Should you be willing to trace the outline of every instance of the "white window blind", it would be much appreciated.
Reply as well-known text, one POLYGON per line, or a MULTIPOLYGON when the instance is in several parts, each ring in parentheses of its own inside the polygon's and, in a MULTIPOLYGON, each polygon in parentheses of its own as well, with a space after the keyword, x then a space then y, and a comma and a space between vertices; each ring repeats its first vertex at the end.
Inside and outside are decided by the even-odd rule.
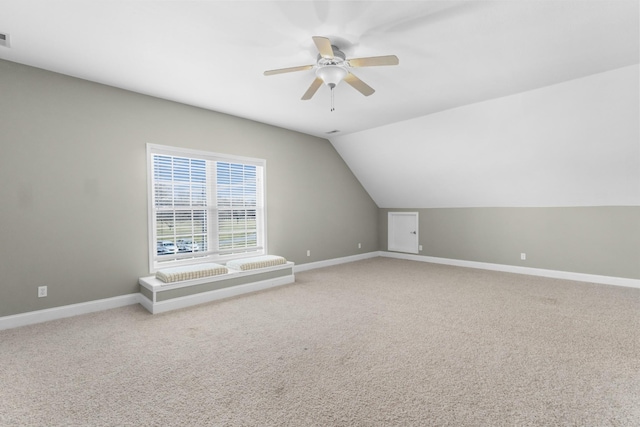
POLYGON ((153 145, 149 145, 150 184, 150 257, 152 270, 171 265, 177 265, 203 261, 225 260, 265 253, 264 218, 264 160, 243 158, 153 145))

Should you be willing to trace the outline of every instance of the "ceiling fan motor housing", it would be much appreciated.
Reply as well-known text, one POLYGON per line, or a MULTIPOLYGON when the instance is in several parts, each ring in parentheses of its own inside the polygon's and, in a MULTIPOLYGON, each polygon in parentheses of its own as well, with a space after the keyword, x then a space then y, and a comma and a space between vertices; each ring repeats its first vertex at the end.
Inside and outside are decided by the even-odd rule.
POLYGON ((333 58, 325 58, 318 54, 316 76, 323 80, 326 85, 333 89, 338 83, 344 79, 348 73, 347 68, 346 55, 335 46, 331 45, 334 56, 333 58))

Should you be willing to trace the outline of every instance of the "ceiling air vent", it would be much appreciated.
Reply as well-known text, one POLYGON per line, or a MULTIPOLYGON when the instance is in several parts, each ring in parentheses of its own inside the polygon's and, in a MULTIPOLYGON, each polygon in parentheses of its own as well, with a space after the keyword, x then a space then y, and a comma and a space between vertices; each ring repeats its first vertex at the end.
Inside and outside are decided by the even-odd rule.
POLYGON ((9 47, 9 34, 4 33, 0 33, 0 46, 9 47))
POLYGON ((333 134, 341 132, 338 130, 334 130, 326 132, 326 134, 333 134))

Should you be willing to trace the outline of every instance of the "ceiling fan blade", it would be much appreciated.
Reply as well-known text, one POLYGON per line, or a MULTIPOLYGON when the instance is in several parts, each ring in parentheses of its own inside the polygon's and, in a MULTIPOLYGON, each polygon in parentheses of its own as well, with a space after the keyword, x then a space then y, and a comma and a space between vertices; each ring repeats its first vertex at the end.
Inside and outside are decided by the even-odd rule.
POLYGON ((322 58, 333 59, 334 57, 333 49, 330 41, 328 38, 317 36, 312 36, 313 40, 322 58))
POLYGON ((300 66, 287 68, 270 70, 264 72, 264 75, 267 76, 291 72, 301 71, 308 70, 313 68, 313 65, 307 65, 303 66, 300 66))
POLYGON ((319 78, 316 78, 312 83, 301 99, 304 100, 308 100, 312 98, 318 89, 323 83, 323 80, 319 78))
POLYGON ((351 67, 359 67, 376 66, 395 65, 399 65, 399 59, 394 55, 389 55, 385 56, 371 57, 349 59, 348 62, 351 67))
POLYGON ((346 82, 365 96, 370 96, 376 91, 353 74, 349 73, 344 79, 345 83, 346 82))

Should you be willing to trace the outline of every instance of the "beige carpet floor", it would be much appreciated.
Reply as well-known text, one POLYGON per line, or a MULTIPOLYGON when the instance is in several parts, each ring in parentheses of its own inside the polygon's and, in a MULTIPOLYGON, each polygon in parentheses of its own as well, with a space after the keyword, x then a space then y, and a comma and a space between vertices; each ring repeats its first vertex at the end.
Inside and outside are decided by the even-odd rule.
POLYGON ((153 316, 137 305, 0 332, 0 425, 9 426, 500 426, 640 426, 640 290, 382 258, 377 258, 298 274, 296 283, 275 289, 153 316))

